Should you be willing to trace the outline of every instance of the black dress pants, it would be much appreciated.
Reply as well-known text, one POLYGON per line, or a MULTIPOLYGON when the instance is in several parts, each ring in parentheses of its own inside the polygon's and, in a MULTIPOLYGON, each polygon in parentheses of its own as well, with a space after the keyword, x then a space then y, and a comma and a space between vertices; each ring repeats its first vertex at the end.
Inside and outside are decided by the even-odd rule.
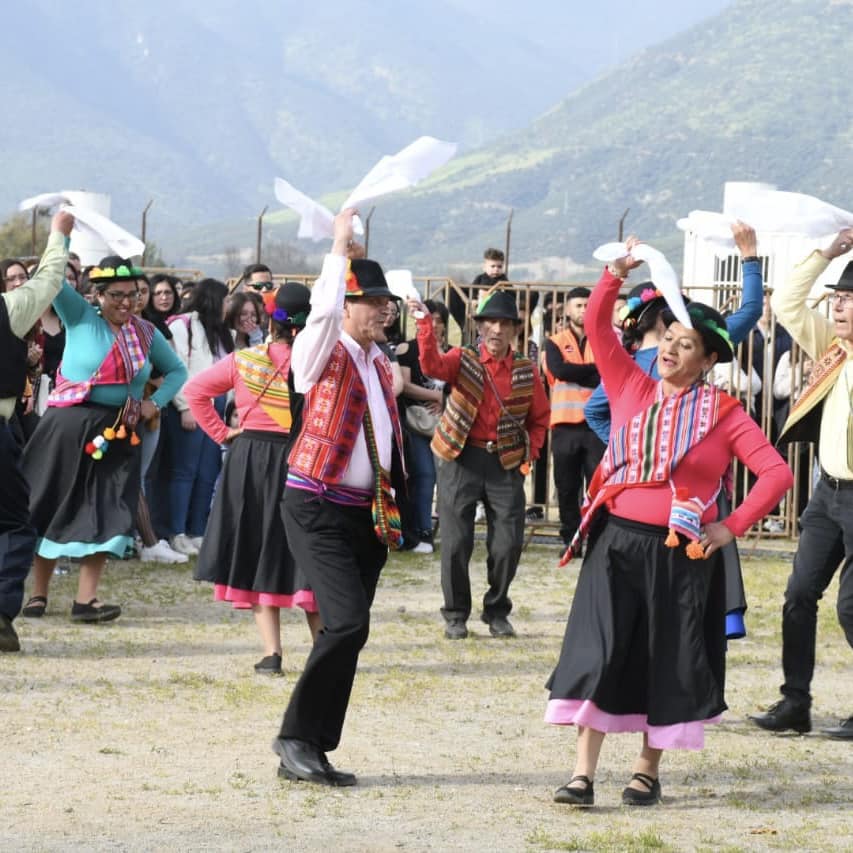
POLYGON ((441 579, 444 601, 442 612, 446 620, 468 619, 472 607, 469 564, 474 544, 474 520, 477 501, 482 501, 485 507, 487 526, 487 573, 488 587, 483 600, 483 615, 487 620, 495 616, 505 616, 511 611, 512 603, 508 596, 508 589, 515 576, 523 545, 525 504, 524 478, 518 469, 506 471, 501 465, 497 455, 480 448, 466 446, 457 458, 440 466, 438 477, 438 497, 441 538, 441 579))
POLYGON ((551 428, 551 443, 554 478, 558 499, 560 523, 560 535, 567 546, 580 525, 580 511, 584 482, 589 482, 604 453, 605 445, 585 422, 577 424, 558 424, 551 428))
POLYGON ((29 488, 20 466, 21 450, 6 419, 0 419, 0 612, 12 621, 19 614, 23 600, 24 584, 32 563, 36 541, 36 533, 29 520, 29 488))
POLYGON ((783 609, 783 667, 785 682, 781 689, 783 694, 800 705, 811 706, 810 684, 814 673, 818 603, 839 567, 841 571, 837 604, 838 618, 849 644, 853 647, 853 503, 853 488, 835 488, 822 476, 800 520, 801 533, 791 575, 788 580, 783 609))
POLYGON ((370 508, 345 506, 325 500, 306 491, 285 488, 282 509, 288 544, 297 567, 301 568, 315 596, 323 626, 314 643, 301 676, 294 688, 281 726, 280 737, 303 740, 328 753, 339 745, 360 651, 368 639, 371 607, 380 573, 387 557, 387 547, 376 538, 370 508))

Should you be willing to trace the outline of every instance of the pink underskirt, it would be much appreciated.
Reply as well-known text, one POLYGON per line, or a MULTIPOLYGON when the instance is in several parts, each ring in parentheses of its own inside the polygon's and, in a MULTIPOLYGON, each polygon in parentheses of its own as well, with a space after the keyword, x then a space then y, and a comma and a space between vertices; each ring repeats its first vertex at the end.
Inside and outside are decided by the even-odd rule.
POLYGON ((232 603, 233 609, 250 609, 255 605, 262 605, 281 608, 288 608, 299 607, 308 612, 317 612, 318 610, 314 594, 311 590, 299 590, 291 595, 276 594, 237 589, 224 585, 214 584, 214 598, 218 601, 226 601, 232 603))
POLYGON ((700 750, 704 748, 704 726, 720 722, 721 715, 704 720, 680 723, 664 726, 649 726, 646 714, 613 715, 599 709, 595 703, 589 700, 554 699, 548 702, 545 717, 545 722, 557 725, 582 725, 604 733, 646 732, 648 736, 649 747, 666 750, 677 749, 700 750))

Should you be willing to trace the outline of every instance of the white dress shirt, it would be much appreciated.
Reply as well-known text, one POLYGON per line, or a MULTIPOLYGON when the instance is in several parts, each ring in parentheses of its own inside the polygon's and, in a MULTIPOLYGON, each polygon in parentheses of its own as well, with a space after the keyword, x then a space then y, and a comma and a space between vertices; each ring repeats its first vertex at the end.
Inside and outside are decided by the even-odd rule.
MULTIPOLYGON (((298 333, 293 343, 291 363, 296 391, 306 393, 317 383, 325 369, 335 344, 340 341, 352 358, 366 391, 381 466, 386 470, 391 468, 393 434, 391 420, 374 361, 386 358, 377 345, 372 343, 369 351, 365 351, 343 328, 347 257, 327 253, 320 275, 312 287, 310 312, 304 329, 298 333)), ((374 473, 368 450, 363 426, 361 426, 346 470, 341 481, 342 485, 363 489, 373 489, 374 473)), ((303 416, 309 416, 307 409, 303 416)))

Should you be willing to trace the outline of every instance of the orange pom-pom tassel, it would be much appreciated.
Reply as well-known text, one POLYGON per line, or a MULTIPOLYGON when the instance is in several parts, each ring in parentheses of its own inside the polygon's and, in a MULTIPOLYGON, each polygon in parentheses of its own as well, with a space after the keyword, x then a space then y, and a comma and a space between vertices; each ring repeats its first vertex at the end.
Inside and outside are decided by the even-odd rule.
POLYGON ((116 436, 116 431, 112 428, 106 428, 103 432, 103 436, 109 441, 115 440, 116 436))
POLYGON ((689 559, 704 559, 705 555, 703 547, 698 541, 691 541, 686 548, 686 553, 689 559))
POLYGON ((127 436, 127 432, 124 424, 121 424, 116 432, 116 438, 123 439, 127 436))
POLYGON ((141 440, 137 434, 134 431, 130 436, 130 444, 133 446, 139 445, 141 442, 141 440))
POLYGON ((664 544, 670 548, 674 548, 678 547, 679 543, 678 535, 674 529, 670 528, 664 544))

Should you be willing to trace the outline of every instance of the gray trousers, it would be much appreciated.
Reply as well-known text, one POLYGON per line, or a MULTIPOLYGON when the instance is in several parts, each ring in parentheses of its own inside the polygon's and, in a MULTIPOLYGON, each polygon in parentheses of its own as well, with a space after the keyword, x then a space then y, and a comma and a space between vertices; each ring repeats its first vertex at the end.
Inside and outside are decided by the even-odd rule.
POLYGON ((456 460, 441 464, 438 475, 438 502, 441 537, 441 579, 444 602, 442 613, 446 620, 459 619, 467 620, 471 612, 471 595, 469 564, 474 544, 474 518, 477 501, 482 501, 485 507, 487 524, 487 578, 489 587, 483 599, 483 616, 488 621, 491 617, 509 614, 513 605, 507 594, 520 559, 524 535, 525 497, 523 488, 524 478, 518 469, 507 471, 503 469, 497 455, 480 448, 466 446, 456 460))

